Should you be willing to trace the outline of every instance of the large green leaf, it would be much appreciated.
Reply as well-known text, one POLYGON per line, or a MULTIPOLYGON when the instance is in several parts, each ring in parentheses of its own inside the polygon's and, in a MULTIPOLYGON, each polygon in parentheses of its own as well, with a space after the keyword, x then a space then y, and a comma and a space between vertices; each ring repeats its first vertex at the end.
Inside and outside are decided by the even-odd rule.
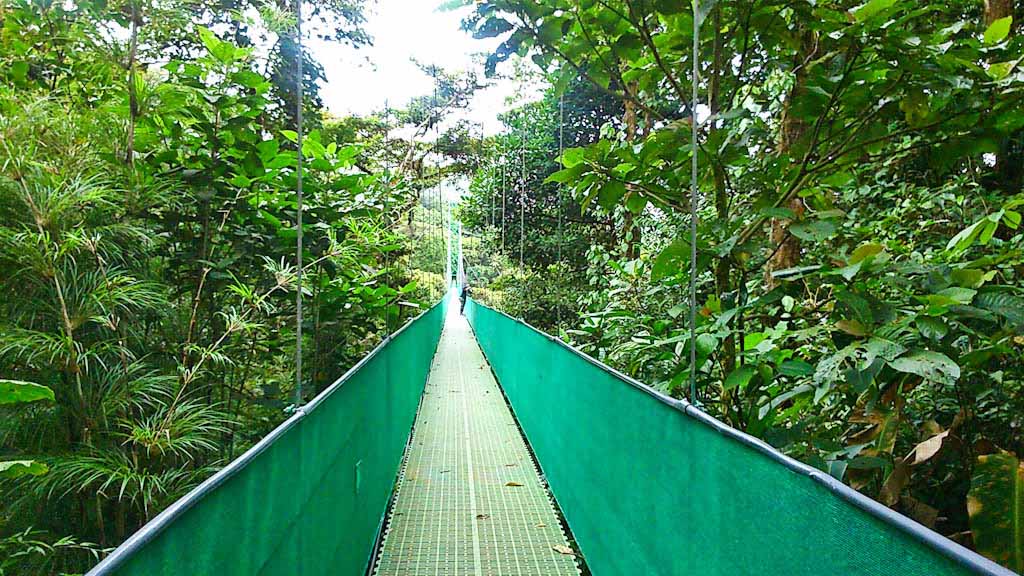
POLYGON ((636 192, 632 192, 626 196, 626 207, 631 213, 639 215, 642 211, 649 201, 645 197, 636 192))
POLYGON ((795 359, 793 360, 787 360, 781 363, 778 368, 780 374, 792 377, 800 377, 813 375, 815 371, 815 367, 801 359, 795 359))
POLYGON ((973 541, 976 549, 985 556, 1017 572, 1024 573, 1024 466, 1015 455, 1006 452, 979 456, 976 463, 968 497, 968 510, 973 541))
POLYGON ((946 355, 937 352, 921 350, 902 356, 890 362, 890 366, 897 371, 918 375, 926 380, 949 384, 954 383, 960 376, 960 367, 946 355))
POLYGON ((13 380, 6 380, 0 379, 0 405, 17 403, 30 402, 41 400, 54 400, 54 392, 48 387, 33 383, 13 380))
POLYGON ((989 26, 984 33, 983 39, 985 43, 990 45, 998 43, 1007 37, 1010 31, 1013 20, 1012 15, 995 20, 989 26))
POLYGON ((896 0, 870 0, 870 1, 851 10, 851 12, 857 21, 862 22, 878 13, 891 7, 895 4, 896 0))
POLYGON ((689 262, 690 258, 690 247, 689 242, 683 239, 678 239, 663 249, 656 258, 651 270, 651 281, 656 282, 668 277, 681 273, 689 262))
POLYGON ((735 369, 725 380, 722 387, 723 391, 738 387, 743 388, 748 384, 756 372, 756 367, 751 364, 745 364, 735 369))
POLYGON ((11 479, 29 475, 34 476, 40 476, 46 474, 49 469, 45 464, 29 460, 22 460, 18 461, 0 461, 0 478, 4 478, 11 479))
POLYGON ((600 187, 598 195, 598 204, 606 210, 612 210, 614 207, 626 193, 626 188, 623 182, 615 180, 610 180, 600 187))
POLYGON ((1024 326, 1024 299, 1003 291, 987 291, 978 294, 974 301, 975 305, 1003 317, 1016 326, 1024 326))
POLYGON ((583 164, 578 164, 572 167, 560 170, 547 177, 544 181, 546 183, 558 183, 563 184, 571 182, 578 178, 583 172, 586 166, 583 164))
POLYGON ((874 257, 885 249, 881 244, 871 242, 862 244, 856 249, 853 251, 848 259, 848 264, 853 265, 861 262, 868 258, 874 257))
POLYGON ((198 30, 199 37, 204 46, 212 56, 222 64, 229 64, 240 56, 244 54, 245 50, 236 48, 231 42, 223 41, 218 38, 215 33, 201 26, 198 30))
POLYGON ((832 222, 828 220, 806 220, 792 224, 789 228, 789 232, 800 239, 808 241, 821 241, 829 238, 835 234, 837 229, 836 225, 832 222))

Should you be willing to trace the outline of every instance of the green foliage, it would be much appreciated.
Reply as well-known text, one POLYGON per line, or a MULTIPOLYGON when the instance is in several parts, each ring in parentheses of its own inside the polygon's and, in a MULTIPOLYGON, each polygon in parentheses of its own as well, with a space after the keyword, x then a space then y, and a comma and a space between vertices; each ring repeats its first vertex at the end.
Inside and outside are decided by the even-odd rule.
POLYGON ((65 537, 54 540, 37 530, 28 529, 0 538, 0 576, 23 574, 23 570, 41 574, 46 573, 66 573, 62 569, 75 565, 67 559, 86 560, 93 563, 97 561, 104 550, 93 543, 78 541, 70 537, 65 537))
MULTIPOLYGON (((301 289, 305 300, 303 396, 312 398, 403 321, 440 296, 441 235, 426 229, 440 206, 417 203, 417 194, 430 185, 412 164, 399 166, 369 131, 346 136, 323 122, 314 90, 307 90, 307 134, 304 142, 305 248, 302 286, 295 266, 297 149, 294 128, 294 39, 287 34, 294 21, 286 11, 246 2, 211 3, 98 3, 60 4, 15 1, 0 8, 0 374, 0 573, 81 573, 135 530, 286 418, 294 401, 295 295, 301 289), (282 36, 268 49, 253 41, 263 25, 282 36)), ((363 45, 362 2, 319 2, 306 17, 332 23, 333 38, 363 45)), ((310 65, 304 83, 314 88, 319 69, 310 65)))
POLYGON ((18 461, 0 461, 0 478, 13 479, 23 476, 42 476, 48 472, 48 467, 44 464, 29 460, 22 460, 18 461))
MULTIPOLYGON (((697 398, 707 411, 948 535, 969 531, 967 489, 976 470, 975 456, 997 446, 1020 453, 1024 446, 1017 417, 1024 387, 1021 282, 1024 248, 1020 211, 1024 151, 1021 121, 1024 41, 1013 27, 1020 15, 968 2, 916 3, 902 0, 788 3, 771 0, 748 3, 701 3, 697 90, 710 115, 698 125, 697 302, 697 398)), ((616 113, 567 146, 557 166, 536 170, 551 195, 560 185, 592 221, 581 241, 564 244, 567 262, 586 263, 586 275, 560 277, 576 295, 576 318, 564 327, 575 345, 631 375, 678 396, 689 395, 689 202, 692 116, 693 18, 687 3, 593 2, 494 0, 477 4, 464 25, 480 37, 499 37, 503 42, 490 58, 491 67, 516 55, 529 58, 548 75, 553 88, 547 107, 579 81, 621 105, 616 113), (600 222, 610 223, 609 235, 595 234, 600 222)), ((487 187, 480 187, 469 203, 487 202, 487 187)), ((1012 560, 978 544, 979 550, 1004 563, 1012 560)), ((552 232, 532 226, 543 238, 554 239, 552 232)))
POLYGON ((22 402, 31 402, 41 400, 47 400, 54 401, 54 396, 53 391, 47 387, 29 382, 0 379, 0 405, 5 404, 12 404, 22 402))
POLYGON ((968 507, 975 546, 987 556, 1018 572, 1024 571, 1024 486, 1024 467, 1013 454, 1003 452, 979 456, 968 497, 968 507))
MULTIPOLYGON (((55 398, 52 390, 44 386, 28 382, 9 380, 0 380, 0 405, 34 402, 42 400, 48 400, 53 401, 55 398)), ((14 479, 24 476, 40 476, 45 474, 50 470, 44 463, 29 460, 16 460, 12 461, 0 461, 0 479, 14 479)))

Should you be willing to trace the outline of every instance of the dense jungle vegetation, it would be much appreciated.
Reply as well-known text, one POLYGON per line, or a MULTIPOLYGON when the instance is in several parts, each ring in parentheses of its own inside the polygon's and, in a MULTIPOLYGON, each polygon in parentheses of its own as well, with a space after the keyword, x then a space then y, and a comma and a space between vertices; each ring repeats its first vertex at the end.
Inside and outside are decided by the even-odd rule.
MULTIPOLYGON (((47 0, 0 1, 0 574, 81 573, 149 519, 282 422, 295 402, 296 78, 295 20, 286 2, 141 0, 54 2, 47 0)), ((442 294, 443 248, 438 180, 467 168, 469 134, 464 124, 438 128, 445 115, 463 105, 476 81, 435 70, 436 92, 371 117, 334 118, 324 111, 317 92, 323 69, 308 53, 304 54, 305 138, 304 400, 322 390, 385 336, 442 294), (427 147, 416 136, 437 131, 442 145, 427 147), (407 141, 390 136, 400 128, 413 136, 407 141)), ((342 1, 313 3, 305 12, 313 30, 331 30, 330 39, 358 47, 367 44, 362 3, 342 1)))
POLYGON ((1024 398, 1024 238, 1021 227, 1024 175, 1024 40, 1019 33, 1024 7, 1007 0, 924 2, 896 0, 700 2, 698 107, 693 104, 693 16, 689 3, 652 0, 492 0, 478 3, 464 26, 479 37, 503 39, 487 63, 492 67, 515 55, 529 58, 551 85, 542 100, 522 105, 504 116, 506 130, 482 144, 486 153, 460 216, 476 237, 465 246, 475 296, 560 337, 605 362, 676 397, 689 397, 689 201, 692 117, 698 116, 697 352, 695 401, 721 420, 831 474, 873 498, 1017 571, 1024 570, 1021 505, 1024 398))

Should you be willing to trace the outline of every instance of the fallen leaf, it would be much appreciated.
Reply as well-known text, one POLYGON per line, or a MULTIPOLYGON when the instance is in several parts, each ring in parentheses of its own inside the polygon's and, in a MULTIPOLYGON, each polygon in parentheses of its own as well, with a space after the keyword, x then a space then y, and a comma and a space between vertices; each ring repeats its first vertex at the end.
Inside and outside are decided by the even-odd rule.
POLYGON ((512 487, 521 487, 524 485, 520 483, 514 481, 510 481, 505 484, 505 486, 512 487))
POLYGON ((536 527, 541 528, 543 528, 547 526, 546 524, 542 522, 537 524, 536 527))
POLYGON ((943 442, 949 433, 949 429, 927 439, 916 446, 913 451, 913 459, 912 464, 916 465, 926 461, 934 456, 942 448, 943 442))
POLYGON ((884 504, 891 507, 897 503, 903 490, 909 482, 910 478, 909 468, 905 461, 898 461, 889 475, 879 492, 878 499, 884 504))
POLYGON ((904 496, 900 498, 900 504, 905 513, 915 520, 929 528, 934 529, 938 519, 939 511, 932 507, 909 496, 904 496))
POLYGON ((552 546, 552 549, 557 552, 564 555, 575 556, 574 551, 569 547, 565 545, 560 544, 552 546))

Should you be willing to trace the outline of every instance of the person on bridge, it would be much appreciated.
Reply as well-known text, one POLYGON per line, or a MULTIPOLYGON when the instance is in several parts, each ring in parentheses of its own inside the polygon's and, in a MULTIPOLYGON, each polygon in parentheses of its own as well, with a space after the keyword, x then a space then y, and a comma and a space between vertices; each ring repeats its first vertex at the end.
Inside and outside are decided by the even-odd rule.
POLYGON ((466 301, 469 297, 470 293, 470 287, 467 280, 462 283, 462 288, 460 296, 460 315, 464 315, 464 310, 466 301))

